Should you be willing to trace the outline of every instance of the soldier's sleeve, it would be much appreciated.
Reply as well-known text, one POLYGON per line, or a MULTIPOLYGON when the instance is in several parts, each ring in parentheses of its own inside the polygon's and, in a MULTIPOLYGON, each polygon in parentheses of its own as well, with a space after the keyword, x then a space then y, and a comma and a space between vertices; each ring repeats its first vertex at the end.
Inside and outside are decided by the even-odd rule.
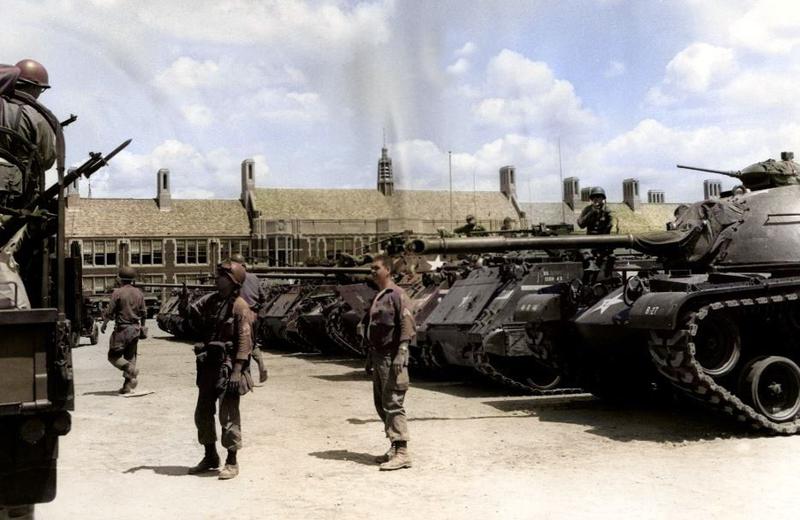
POLYGON ((26 117, 30 121, 35 137, 35 141, 38 153, 41 160, 41 166, 45 171, 52 167, 55 161, 56 152, 55 147, 55 135, 53 130, 44 118, 32 107, 23 104, 23 111, 26 117))
POLYGON ((606 222, 602 230, 603 234, 608 234, 611 232, 613 225, 613 214, 611 210, 607 208, 605 209, 606 217, 606 222))
POLYGON ((415 323, 411 307, 411 302, 405 292, 399 292, 395 298, 395 304, 396 320, 399 322, 400 332, 399 342, 410 342, 413 338, 415 334, 415 323))
POLYGON ((140 289, 139 291, 139 308, 138 310, 139 314, 142 318, 142 325, 146 319, 147 315, 147 309, 144 294, 140 289))
POLYGON ((239 296, 234 303, 233 311, 236 336, 236 355, 234 359, 244 361, 248 359, 253 349, 253 328, 254 314, 243 299, 239 296))
POLYGON ((589 218, 588 218, 592 211, 592 206, 586 206, 582 211, 580 215, 577 220, 578 227, 582 229, 586 228, 589 223, 589 218))
POLYGON ((108 304, 103 312, 103 317, 104 321, 110 321, 114 320, 114 319, 119 301, 119 295, 117 290, 114 290, 111 296, 108 304))

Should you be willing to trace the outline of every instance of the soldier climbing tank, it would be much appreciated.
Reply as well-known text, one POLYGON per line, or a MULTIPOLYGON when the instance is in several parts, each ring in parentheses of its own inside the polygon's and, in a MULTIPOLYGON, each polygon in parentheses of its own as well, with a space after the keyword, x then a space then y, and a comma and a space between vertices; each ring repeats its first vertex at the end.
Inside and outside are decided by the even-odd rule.
MULTIPOLYGON (((579 283, 548 287, 518 300, 514 321, 525 322, 532 351, 538 349, 550 365, 576 378, 581 386, 599 395, 634 398, 650 391, 656 385, 692 397, 755 427, 779 433, 796 433, 800 427, 800 317, 800 185, 788 183, 779 187, 761 188, 759 181, 718 200, 701 201, 683 208, 667 231, 635 235, 553 238, 486 238, 484 246, 499 251, 536 248, 629 247, 660 257, 664 269, 645 270, 625 280, 625 285, 593 298, 579 283)), ((408 249, 420 253, 454 252, 475 247, 474 239, 441 239, 434 242, 411 242, 408 249)))

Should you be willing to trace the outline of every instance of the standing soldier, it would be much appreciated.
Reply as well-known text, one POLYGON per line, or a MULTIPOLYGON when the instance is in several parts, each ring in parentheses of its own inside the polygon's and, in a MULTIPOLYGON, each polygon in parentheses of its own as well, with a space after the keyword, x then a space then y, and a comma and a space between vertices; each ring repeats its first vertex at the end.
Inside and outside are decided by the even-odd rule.
MULTIPOLYGON (((240 295, 250 307, 256 316, 266 300, 266 294, 257 276, 247 271, 245 280, 240 291, 240 295)), ((259 372, 259 383, 265 383, 268 377, 268 374, 258 340, 258 327, 256 324, 255 329, 255 340, 253 346, 252 356, 258 366, 259 372)), ((241 264, 246 270, 247 266, 243 255, 236 253, 231 256, 230 260, 241 264)))
POLYGON ((195 466, 189 469, 189 474, 196 474, 219 468, 220 459, 216 449, 217 437, 214 418, 219 401, 219 420, 222 431, 222 446, 227 449, 227 459, 217 478, 222 480, 234 478, 238 475, 237 451, 242 447, 241 431, 240 396, 252 390, 253 384, 249 371, 249 359, 252 351, 254 314, 239 293, 246 278, 246 272, 243 266, 237 262, 226 261, 217 266, 216 281, 217 291, 209 297, 189 306, 185 299, 181 303, 182 313, 202 319, 206 329, 205 342, 195 345, 197 368, 196 383, 198 387, 198 396, 194 417, 199 443, 204 446, 205 452, 203 459, 195 466))
POLYGON ((371 268, 372 277, 379 289, 379 293, 375 296, 367 316, 366 339, 369 350, 368 355, 368 364, 373 371, 373 397, 377 413, 384 422, 385 432, 391 443, 390 449, 383 455, 375 459, 380 463, 380 470, 393 470, 411 467, 411 460, 407 450, 407 445, 409 438, 404 401, 409 386, 408 363, 409 359, 408 346, 415 333, 415 326, 409 299, 403 289, 397 286, 392 280, 390 258, 384 255, 377 255, 372 263, 371 268))
POLYGON ((589 198, 591 203, 584 208, 577 220, 578 226, 582 229, 587 229, 587 234, 592 235, 599 235, 610 234, 612 227, 612 213, 606 204, 606 195, 604 189, 600 187, 593 187, 590 191, 589 198))
POLYGON ((453 230, 453 233, 457 234, 461 234, 469 236, 476 235, 485 235, 486 231, 484 227, 478 224, 474 215, 469 214, 466 218, 466 224, 462 226, 458 227, 453 230))
POLYGON ((123 372, 124 378, 124 384, 118 393, 123 394, 131 393, 139 383, 137 378, 139 371, 136 365, 138 344, 146 318, 146 308, 143 293, 132 284, 136 276, 136 271, 131 267, 120 267, 119 274, 120 286, 113 291, 110 301, 104 312, 101 330, 105 334, 109 320, 114 320, 115 326, 110 338, 109 345, 108 359, 111 364, 123 372))

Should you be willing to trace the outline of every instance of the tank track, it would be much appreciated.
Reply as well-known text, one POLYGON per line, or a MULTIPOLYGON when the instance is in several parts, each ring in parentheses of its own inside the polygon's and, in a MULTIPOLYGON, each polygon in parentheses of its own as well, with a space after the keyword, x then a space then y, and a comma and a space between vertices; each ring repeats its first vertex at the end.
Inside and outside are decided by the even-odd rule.
POLYGON ((796 434, 800 428, 800 419, 796 418, 792 421, 776 423, 758 412, 704 372, 697 360, 694 339, 704 319, 716 312, 733 309, 751 314, 755 317, 762 316, 764 312, 772 314, 799 300, 797 292, 751 298, 731 299, 708 304, 695 311, 687 313, 683 327, 667 338, 655 331, 650 331, 649 350, 653 361, 660 374, 667 378, 674 387, 685 394, 721 411, 733 416, 739 421, 760 430, 766 430, 772 433, 787 435, 796 434))
POLYGON ((342 328, 342 306, 337 302, 335 302, 325 310, 326 319, 325 322, 326 330, 331 340, 344 351, 349 354, 355 354, 360 357, 365 357, 367 352, 351 344, 341 332, 342 328))
MULTIPOLYGON (((559 388, 543 389, 530 385, 507 376, 491 364, 481 343, 471 350, 472 361, 475 369, 482 375, 495 383, 526 395, 541 396, 566 395, 576 394, 585 392, 579 388, 559 388)), ((523 328, 517 330, 509 327, 505 330, 525 336, 525 332, 523 328)), ((540 356, 532 356, 538 360, 540 356)), ((527 341, 529 347, 531 342, 527 341)))

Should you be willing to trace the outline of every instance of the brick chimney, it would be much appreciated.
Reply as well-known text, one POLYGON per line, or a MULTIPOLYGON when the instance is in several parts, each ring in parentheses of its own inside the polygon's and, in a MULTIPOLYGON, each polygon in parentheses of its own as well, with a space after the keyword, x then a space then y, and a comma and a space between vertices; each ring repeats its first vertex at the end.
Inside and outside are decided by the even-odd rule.
POLYGON ((500 179, 500 190, 508 199, 516 199, 515 167, 511 165, 502 167, 499 171, 500 179))
MULTIPOLYGON (((77 179, 66 187, 66 204, 69 209, 74 209, 78 206, 80 197, 79 194, 79 179, 77 179)), ((73 172, 77 168, 71 168, 68 170, 68 174, 73 172)))
POLYGON ((579 187, 579 181, 577 177, 569 177, 563 180, 563 202, 567 204, 570 208, 574 210, 580 198, 581 193, 579 187))
POLYGON ((157 173, 157 195, 156 199, 158 206, 161 211, 171 211, 170 178, 170 173, 168 169, 159 169, 157 173))
POLYGON ((249 158, 242 161, 241 166, 241 199, 242 203, 247 210, 250 212, 255 188, 255 163, 253 159, 249 158))
POLYGON ((638 210, 641 204, 639 196, 639 183, 638 179, 631 178, 623 180, 623 202, 633 211, 638 210))
POLYGON ((704 200, 720 198, 721 190, 721 181, 714 179, 707 179, 703 181, 704 200))
POLYGON ((664 192, 659 190, 648 190, 648 203, 660 204, 665 202, 664 196, 664 192))

